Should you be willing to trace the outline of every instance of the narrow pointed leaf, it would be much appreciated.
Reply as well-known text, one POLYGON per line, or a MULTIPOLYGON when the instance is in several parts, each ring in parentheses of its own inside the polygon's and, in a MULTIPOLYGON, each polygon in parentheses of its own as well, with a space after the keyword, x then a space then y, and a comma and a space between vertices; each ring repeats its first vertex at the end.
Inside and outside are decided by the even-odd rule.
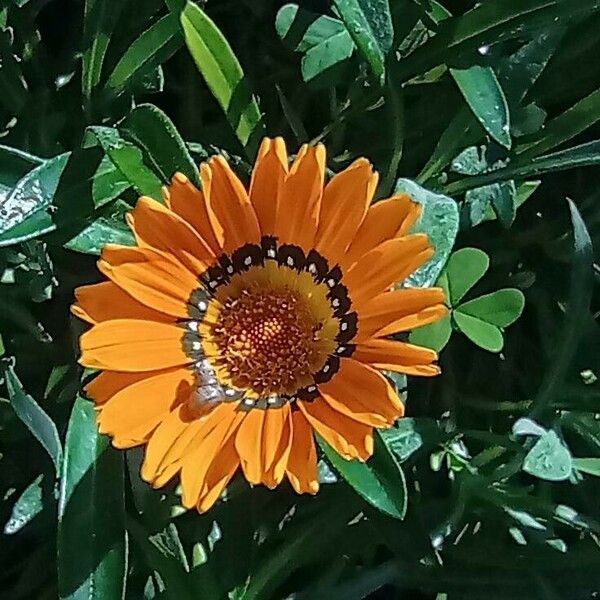
POLYGON ((239 62, 226 39, 214 23, 201 8, 189 1, 181 14, 181 21, 188 50, 211 91, 225 112, 227 117, 238 138, 250 154, 253 154, 264 131, 264 126, 257 102, 251 91, 239 62))
POLYGON ((23 492, 13 506, 10 518, 4 527, 4 533, 7 535, 12 535, 18 532, 43 510, 42 491, 42 485, 43 475, 39 475, 23 492))
POLYGON ((61 470, 62 454, 62 447, 56 426, 49 416, 23 388, 12 366, 8 366, 4 371, 9 399, 16 414, 45 449, 51 458, 57 472, 61 470))
POLYGON ((594 283, 594 256, 591 238, 584 221, 577 207, 572 201, 568 200, 573 230, 574 249, 572 263, 568 300, 565 318, 559 338, 560 342, 552 362, 547 369, 542 385, 534 401, 532 416, 537 416, 544 412, 559 389, 567 374, 568 369, 579 346, 590 310, 594 283))
POLYGON ((375 76, 382 82, 385 75, 385 56, 391 49, 394 33, 388 0, 334 0, 334 4, 351 36, 362 55, 369 64, 375 76))
POLYGON ((134 187, 139 194, 146 195, 158 200, 162 198, 161 190, 163 182, 158 175, 146 162, 143 151, 139 146, 128 140, 116 128, 95 126, 88 129, 88 134, 95 138, 106 154, 123 175, 134 187))
POLYGON ((96 421, 96 411, 92 403, 78 396, 74 404, 67 433, 58 509, 58 576, 60 600, 120 600, 124 597, 127 566, 127 543, 124 516, 123 454, 111 447, 109 439, 98 432, 96 421))
POLYGON ((136 39, 127 49, 112 71, 106 84, 106 88, 119 89, 139 80, 170 58, 183 44, 183 40, 177 16, 173 14, 168 14, 155 22, 136 39))
POLYGON ((600 478, 600 458, 574 458, 573 463, 574 467, 580 471, 600 478))
POLYGON ((510 150, 511 144, 509 110, 506 98, 495 74, 492 68, 474 65, 464 69, 451 69, 451 73, 467 103, 480 123, 494 140, 510 150))
POLYGON ((395 457, 377 431, 374 431, 374 438, 375 446, 373 455, 366 463, 356 460, 345 460, 319 436, 317 436, 320 447, 337 472, 368 502, 381 511, 395 518, 403 519, 406 512, 407 498, 406 486, 402 470, 395 457))
POLYGON ((152 165, 160 177, 163 183, 168 183, 177 171, 184 173, 196 186, 200 186, 198 168, 191 156, 183 140, 172 122, 163 111, 151 104, 140 104, 129 114, 120 126, 122 133, 143 150, 146 162, 152 165))

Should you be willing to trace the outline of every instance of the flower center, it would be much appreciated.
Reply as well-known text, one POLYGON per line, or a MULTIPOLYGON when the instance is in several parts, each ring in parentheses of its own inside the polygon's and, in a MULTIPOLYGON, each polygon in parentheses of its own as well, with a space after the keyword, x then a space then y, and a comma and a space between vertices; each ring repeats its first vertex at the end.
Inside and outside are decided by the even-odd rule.
POLYGON ((233 386, 252 390, 259 396, 275 394, 292 394, 299 388, 312 382, 311 375, 323 365, 325 357, 319 342, 319 336, 324 324, 316 318, 305 298, 297 291, 285 288, 277 289, 261 289, 256 285, 250 285, 241 290, 237 295, 224 300, 218 316, 218 322, 212 327, 212 341, 218 349, 220 365, 226 370, 233 386))
POLYGON ((325 259, 314 249, 306 254, 297 246, 277 243, 276 238, 265 236, 259 245, 247 244, 237 249, 230 255, 222 255, 202 276, 202 286, 193 292, 188 301, 190 320, 186 322, 186 332, 183 338, 183 349, 194 362, 199 403, 239 401, 247 408, 274 408, 297 400, 310 401, 318 396, 318 386, 330 380, 339 369, 341 358, 351 356, 354 350, 353 339, 357 331, 357 313, 351 310, 351 301, 343 282, 340 266, 330 267, 325 259))

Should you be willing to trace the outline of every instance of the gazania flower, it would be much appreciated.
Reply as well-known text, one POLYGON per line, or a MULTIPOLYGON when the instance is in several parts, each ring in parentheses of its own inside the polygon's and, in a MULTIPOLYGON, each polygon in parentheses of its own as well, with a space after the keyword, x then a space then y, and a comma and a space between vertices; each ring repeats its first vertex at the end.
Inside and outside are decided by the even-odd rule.
POLYGON ((201 192, 181 173, 164 189, 164 204, 143 196, 128 218, 137 242, 137 247, 106 246, 98 266, 108 281, 78 289, 73 313, 94 326, 81 336, 81 365, 102 370, 85 391, 97 404, 100 431, 111 436, 117 448, 147 445, 141 476, 158 488, 179 474, 185 507, 206 511, 217 499, 240 466, 248 482, 273 488, 286 477, 297 492, 315 493, 318 489, 315 431, 344 458, 365 460, 373 453, 373 428, 390 427, 403 413, 403 404, 379 369, 429 377, 439 372, 435 352, 389 337, 441 318, 446 312, 441 289, 392 289, 434 254, 424 234, 407 234, 419 215, 419 206, 403 194, 371 205, 378 178, 367 159, 360 159, 325 183, 325 148, 303 146, 290 167, 282 139, 263 141, 248 192, 222 157, 216 156, 200 167, 201 192))

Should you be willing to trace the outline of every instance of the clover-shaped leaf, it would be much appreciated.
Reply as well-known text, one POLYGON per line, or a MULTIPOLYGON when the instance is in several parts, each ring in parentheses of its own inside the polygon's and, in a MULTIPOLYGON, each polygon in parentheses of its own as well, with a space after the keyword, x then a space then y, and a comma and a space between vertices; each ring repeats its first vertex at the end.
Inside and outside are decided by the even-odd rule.
POLYGON ((462 303, 465 296, 485 274, 489 267, 489 258, 485 252, 475 248, 464 248, 452 254, 444 271, 436 283, 445 290, 448 304, 451 309, 450 315, 437 322, 413 331, 409 337, 412 343, 428 347, 438 351, 444 348, 449 340, 453 328, 459 330, 478 346, 491 352, 500 352, 504 344, 503 329, 513 323, 522 313, 524 306, 524 296, 520 290, 511 288, 502 289, 462 303))
POLYGON ((491 324, 497 327, 506 327, 512 324, 522 313, 524 306, 524 297, 522 291, 512 288, 497 290, 499 291, 484 295, 460 305, 456 310, 462 313, 491 324))
POLYGON ((453 314, 453 321, 456 327, 461 331, 474 343, 480 347, 491 352, 498 352, 502 349, 504 341, 502 334, 499 328, 487 322, 463 313, 457 310, 453 314))
POLYGON ((483 276, 489 268, 489 258, 485 252, 475 248, 463 248, 453 253, 448 261, 447 274, 450 306, 457 306, 460 301, 465 295, 483 276))

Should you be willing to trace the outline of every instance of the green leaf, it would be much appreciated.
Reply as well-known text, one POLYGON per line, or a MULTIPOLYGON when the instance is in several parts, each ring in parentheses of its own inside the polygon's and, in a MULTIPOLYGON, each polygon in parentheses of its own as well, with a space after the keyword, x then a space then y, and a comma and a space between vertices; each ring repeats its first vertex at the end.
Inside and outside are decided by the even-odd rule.
POLYGON ((573 458, 573 466, 578 470, 585 473, 598 477, 600 477, 600 458, 573 458))
POLYGON ((512 288, 498 290, 489 294, 481 296, 463 304, 459 308, 460 312, 475 317, 502 328, 506 327, 515 322, 521 315, 524 307, 525 301, 524 295, 520 290, 512 288))
POLYGON ((87 254, 100 255, 102 248, 107 244, 115 244, 131 246, 136 246, 135 239, 125 220, 126 214, 131 211, 131 207, 125 202, 119 200, 101 210, 92 223, 63 245, 68 249, 87 254))
POLYGON ((144 153, 139 146, 129 141, 115 128, 94 126, 87 129, 88 136, 93 136, 116 167, 141 195, 146 195, 158 200, 162 198, 161 190, 163 183, 156 173, 146 164, 144 153))
POLYGON ((509 150, 511 146, 509 112, 508 105, 503 91, 493 70, 489 67, 483 67, 476 64, 465 69, 449 69, 467 103, 480 123, 494 140, 509 150))
POLYGON ((354 51, 354 45, 348 33, 344 30, 343 34, 332 37, 308 50, 302 59, 301 66, 302 76, 305 82, 317 81, 317 77, 321 81, 330 75, 332 69, 346 61, 351 57, 354 51))
POLYGON ((304 53, 339 36, 349 40, 350 44, 354 47, 351 37, 343 23, 338 19, 310 12, 294 4, 286 4, 278 11, 275 23, 276 30, 280 38, 292 49, 304 53))
POLYGON ((560 334, 558 348, 551 365, 547 368, 542 384, 534 401, 531 417, 534 417, 544 412, 559 389, 566 376, 568 369, 581 341, 586 326, 591 304, 594 282, 593 273, 594 257, 591 238, 584 222, 576 206, 572 201, 568 200, 573 230, 574 244, 574 249, 567 307, 565 319, 560 334))
POLYGON ((573 138, 593 125, 600 120, 600 89, 597 89, 548 123, 539 132, 528 138, 522 140, 516 150, 520 160, 524 160, 540 155, 573 138))
POLYGON ((186 175, 196 186, 201 187, 197 165, 191 156, 183 140, 170 119, 158 108, 150 104, 140 104, 126 118, 119 128, 123 134, 143 150, 147 162, 153 165, 155 172, 159 173, 163 182, 168 184, 175 172, 179 171, 186 175))
MULTIPOLYGON (((514 201, 515 209, 518 209, 537 189, 541 183, 541 179, 536 181, 528 181, 520 183, 516 188, 516 195, 514 201)), ((496 214, 491 206, 486 211, 483 221, 493 220, 497 218, 496 214)))
POLYGON ((585 144, 529 160, 515 159, 509 166, 484 174, 459 180, 445 186, 444 191, 450 195, 457 195, 467 190, 510 179, 524 179, 537 177, 543 174, 547 173, 600 164, 600 139, 585 144))
POLYGON ((504 509, 510 516, 523 526, 533 529, 543 531, 547 528, 537 520, 530 514, 524 511, 514 510, 506 506, 505 505, 504 509))
POLYGON ((459 219, 457 203, 449 197, 426 190, 414 181, 407 179, 398 179, 393 193, 397 194, 406 193, 416 202, 422 205, 422 214, 418 221, 412 229, 412 233, 426 233, 435 251, 434 257, 405 280, 408 287, 428 287, 434 284, 447 261, 454 244, 458 230, 459 219))
POLYGON ((483 276, 487 271, 489 267, 489 256, 484 252, 478 248, 463 248, 453 253, 448 261, 446 271, 448 280, 449 296, 449 301, 451 306, 457 306, 460 301, 465 295, 483 276))
POLYGON ((193 59, 211 91, 221 106, 237 136, 251 156, 255 153, 258 143, 264 132, 264 124, 256 99, 251 92, 242 69, 229 44, 223 35, 210 18, 196 5, 188 2, 181 15, 181 21, 187 46, 193 59))
POLYGON ((450 339, 452 332, 451 319, 449 315, 435 322, 413 330, 409 335, 409 339, 412 344, 425 347, 440 352, 447 344, 450 339))
POLYGON ((572 469, 572 460, 570 452, 560 440, 556 432, 550 430, 543 434, 538 440, 525 457, 523 464, 523 470, 528 473, 536 477, 549 481, 561 481, 569 479, 572 469))
POLYGON ((62 154, 42 164, 25 175, 18 183, 12 191, 0 204, 0 234, 10 232, 11 236, 0 235, 0 243, 0 247, 6 239, 8 243, 14 243, 10 238, 25 239, 53 230, 53 224, 50 217, 45 210, 52 202, 62 172, 70 155, 62 154), (15 229, 18 225, 22 227, 15 233, 15 229))
POLYGON ((76 397, 67 432, 58 509, 58 566, 59 596, 61 600, 120 600, 124 595, 125 578, 127 569, 124 512, 123 454, 110 446, 109 439, 98 432, 94 404, 80 397, 76 397))
POLYGON ((84 10, 83 57, 82 80, 82 88, 84 96, 89 100, 93 90, 98 84, 100 80, 104 61, 111 35, 123 5, 109 0, 86 0, 84 10))
POLYGON ((382 430, 378 431, 389 449, 398 459, 401 462, 408 460, 411 456, 426 444, 435 444, 436 440, 439 436, 439 429, 437 424, 434 420, 425 418, 412 418, 406 417, 399 420, 395 426, 389 429, 382 430))
POLYGON ((552 25, 546 28, 542 35, 535 35, 501 63, 498 69, 498 78, 511 106, 519 106, 533 85, 543 72, 554 53, 565 31, 564 25, 555 21, 552 25))
POLYGON ((90 149, 61 155, 50 159, 31 171, 21 179, 4 201, 0 201, 0 247, 31 239, 67 226, 72 227, 79 222, 83 223, 93 211, 111 202, 130 186, 109 159, 101 160, 101 154, 98 150, 90 149))
POLYGON ((537 423, 531 419, 524 417, 519 419, 513 424, 512 431, 513 435, 517 436, 526 435, 534 436, 538 437, 542 435, 546 432, 546 429, 541 426, 537 423))
POLYGON ((485 152, 485 146, 468 146, 453 159, 450 168, 451 171, 465 175, 476 175, 484 172, 488 170, 489 166, 485 152))
POLYGON ((385 56, 390 50, 392 46, 394 33, 388 0, 333 0, 333 4, 337 9, 345 25, 362 55, 369 64, 375 76, 382 82, 385 76, 385 56))
POLYGON ((517 4, 512 1, 506 1, 480 4, 463 15, 450 18, 441 22, 434 37, 420 47, 401 64, 397 74, 401 81, 406 81, 419 74, 450 60, 460 54, 477 51, 479 47, 487 45, 492 41, 496 43, 521 36, 529 27, 539 29, 553 25, 560 20, 561 25, 565 25, 571 20, 581 18, 598 10, 597 6, 587 0, 523 0, 517 4))
POLYGON ((21 178, 44 162, 42 159, 14 148, 6 146, 0 145, 0 207, 6 197, 21 178))
POLYGON ((18 532, 43 510, 42 493, 42 486, 43 474, 40 474, 23 492, 14 504, 10 517, 4 528, 4 534, 8 535, 12 535, 18 532))
POLYGON ((490 197, 492 206, 496 215, 501 223, 505 228, 509 228, 513 223, 516 216, 516 189, 514 181, 511 180, 489 186, 492 190, 490 197))
POLYGON ((106 88, 119 89, 141 79, 169 59, 183 44, 178 17, 171 13, 164 16, 155 22, 136 39, 127 49, 114 68, 106 83, 106 88))
POLYGON ((453 312, 452 316, 457 328, 461 331, 474 343, 480 347, 491 352, 500 352, 503 347, 504 341, 502 333, 498 327, 480 319, 461 312, 461 306, 453 312))
POLYGON ((406 485, 401 467, 379 433, 374 431, 374 454, 366 463, 356 460, 345 460, 321 437, 317 436, 320 447, 337 472, 368 502, 381 511, 395 518, 403 519, 406 512, 407 498, 406 485))
POLYGON ((16 375, 12 366, 8 365, 4 368, 4 373, 9 399, 16 414, 45 449, 54 463, 57 475, 61 469, 62 457, 62 447, 56 426, 50 417, 35 401, 32 397, 25 392, 21 383, 16 375))

